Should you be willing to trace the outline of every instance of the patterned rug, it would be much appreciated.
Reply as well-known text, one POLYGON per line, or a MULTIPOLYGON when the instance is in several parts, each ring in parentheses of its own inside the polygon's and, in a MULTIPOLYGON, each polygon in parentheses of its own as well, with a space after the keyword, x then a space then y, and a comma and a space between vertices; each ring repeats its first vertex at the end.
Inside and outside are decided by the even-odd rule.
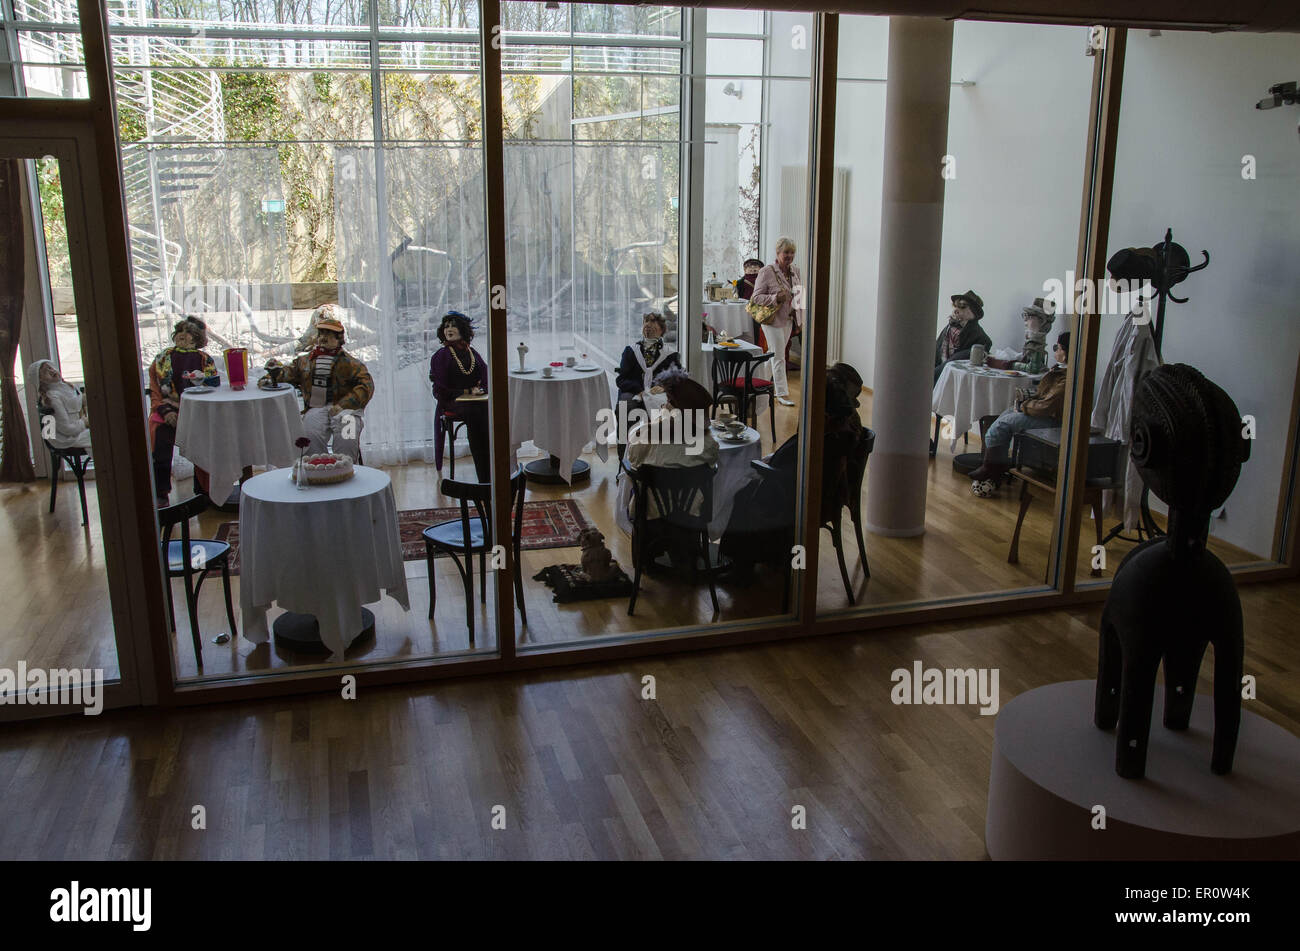
MULTIPOLYGON (((593 526, 577 502, 567 499, 525 502, 520 548, 525 551, 578 546, 578 538, 582 531, 593 526)), ((399 511, 398 517, 404 561, 423 560, 426 554, 422 533, 424 528, 442 521, 459 520, 460 510, 457 505, 437 508, 399 511)), ((231 545, 231 573, 237 575, 239 571, 239 522, 227 520, 218 527, 215 538, 231 545)), ((435 557, 444 557, 443 553, 435 552, 435 557)))

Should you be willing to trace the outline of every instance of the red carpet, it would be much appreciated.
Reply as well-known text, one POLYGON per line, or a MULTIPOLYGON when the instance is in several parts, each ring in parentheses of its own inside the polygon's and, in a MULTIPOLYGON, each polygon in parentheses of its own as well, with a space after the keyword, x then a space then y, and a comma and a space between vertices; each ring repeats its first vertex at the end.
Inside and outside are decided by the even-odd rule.
MULTIPOLYGON (((555 500, 525 502, 521 542, 523 551, 578 546, 578 537, 583 530, 593 527, 575 500, 555 500)), ((399 527, 404 561, 425 559, 425 545, 421 534, 424 528, 442 521, 459 520, 460 510, 457 505, 437 508, 399 511, 399 527)), ((229 521, 219 525, 215 538, 231 545, 231 574, 239 574, 239 522, 229 521)))

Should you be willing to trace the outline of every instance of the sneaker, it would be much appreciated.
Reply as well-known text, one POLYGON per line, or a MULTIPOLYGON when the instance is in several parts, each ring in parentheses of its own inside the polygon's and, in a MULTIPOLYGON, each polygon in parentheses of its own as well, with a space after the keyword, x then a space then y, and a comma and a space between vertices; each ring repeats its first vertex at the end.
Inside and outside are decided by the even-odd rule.
POLYGON ((994 482, 990 480, 979 480, 977 481, 972 481, 972 492, 976 497, 983 498, 990 498, 996 493, 996 486, 994 482))

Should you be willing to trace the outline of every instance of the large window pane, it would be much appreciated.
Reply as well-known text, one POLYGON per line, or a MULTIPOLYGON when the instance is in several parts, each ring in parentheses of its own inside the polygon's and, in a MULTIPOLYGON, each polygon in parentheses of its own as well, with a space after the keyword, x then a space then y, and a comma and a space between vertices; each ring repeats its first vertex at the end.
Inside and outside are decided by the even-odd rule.
MULTIPOLYGON (((1242 431, 1254 436, 1235 489, 1209 522, 1209 550, 1229 566, 1274 561, 1279 555, 1281 520, 1292 502, 1283 496, 1290 482, 1294 434, 1289 429, 1300 336, 1295 319, 1298 283, 1294 268, 1282 264, 1300 252, 1295 107, 1258 111, 1255 106, 1294 65, 1300 44, 1296 37, 1133 31, 1128 39, 1107 255, 1132 247, 1151 258, 1171 229, 1171 263, 1201 264, 1206 250, 1210 264, 1176 284, 1163 302, 1145 272, 1122 270, 1130 282, 1094 295, 1100 323, 1093 425, 1127 448, 1130 418, 1120 397, 1159 361, 1190 365, 1228 393, 1246 419, 1242 431), (1188 122, 1156 104, 1171 101, 1197 103, 1197 121, 1188 122)), ((1111 577, 1135 542, 1165 530, 1167 508, 1122 461, 1119 468, 1126 492, 1107 493, 1100 529, 1105 552, 1094 551, 1098 533, 1088 508, 1083 511, 1078 565, 1081 582, 1111 577)))

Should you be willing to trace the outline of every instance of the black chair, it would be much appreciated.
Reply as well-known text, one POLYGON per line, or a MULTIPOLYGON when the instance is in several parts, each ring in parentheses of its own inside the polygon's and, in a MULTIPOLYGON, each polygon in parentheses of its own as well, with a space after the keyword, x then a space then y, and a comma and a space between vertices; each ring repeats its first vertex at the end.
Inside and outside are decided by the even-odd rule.
MULTIPOLYGON (((49 513, 54 513, 58 486, 63 464, 67 465, 77 479, 84 527, 88 521, 87 506, 84 479, 91 457, 88 449, 80 447, 57 448, 47 439, 42 439, 50 455, 50 468, 51 490, 49 513)), ((42 406, 38 408, 43 432, 46 418, 53 419, 53 410, 42 406)))
POLYGON ((872 429, 863 428, 857 442, 849 451, 845 459, 847 487, 847 505, 854 528, 859 554, 865 577, 870 578, 870 572, 863 539, 861 507, 862 497, 862 487, 869 457, 874 447, 875 433, 872 429))
POLYGON ((229 567, 230 544, 216 540, 190 537, 189 520, 205 511, 209 505, 208 497, 199 494, 185 501, 159 509, 157 513, 161 531, 161 546, 167 577, 167 600, 172 632, 176 629, 171 582, 172 578, 183 578, 194 650, 198 666, 202 668, 201 640, 197 615, 197 602, 202 583, 215 565, 221 567, 227 615, 233 637, 238 635, 232 600, 229 567), (180 541, 172 541, 172 531, 180 525, 180 541))
POLYGON ((716 464, 680 467, 629 466, 625 460, 622 465, 632 481, 635 504, 633 527, 634 588, 629 603, 628 614, 633 615, 642 574, 652 559, 667 551, 676 561, 688 560, 697 573, 696 554, 703 557, 715 616, 719 609, 713 568, 710 564, 708 528, 712 517, 713 480, 717 470, 716 464), (647 516, 652 502, 658 513, 653 520, 647 516), (699 513, 691 514, 698 502, 699 513))
MULTIPOLYGON (((446 552, 452 559, 464 582, 469 640, 474 644, 473 571, 473 554, 479 554, 481 602, 486 603, 486 555, 492 546, 491 483, 465 482, 443 479, 440 488, 441 494, 459 500, 460 518, 432 525, 422 531, 426 549, 430 597, 429 618, 433 619, 436 600, 434 550, 446 552), (470 515, 471 504, 476 512, 475 517, 470 515), (466 556, 462 564, 460 555, 466 556)), ((522 582, 522 570, 520 556, 526 480, 522 466, 518 466, 510 480, 513 515, 512 544, 515 565, 514 578, 516 597, 523 625, 527 624, 522 582)))
POLYGON ((466 428, 467 423, 451 410, 443 413, 444 431, 446 438, 446 454, 449 461, 449 477, 454 480, 455 476, 455 441, 457 437, 457 432, 466 428))
POLYGON ((759 365, 774 357, 769 353, 754 353, 741 350, 732 351, 716 347, 713 352, 712 371, 713 399, 716 406, 720 398, 731 396, 739 401, 739 417, 743 420, 750 419, 756 428, 757 412, 757 397, 766 396, 769 400, 773 446, 776 440, 775 423, 775 387, 771 380, 753 377, 754 371, 759 365))

